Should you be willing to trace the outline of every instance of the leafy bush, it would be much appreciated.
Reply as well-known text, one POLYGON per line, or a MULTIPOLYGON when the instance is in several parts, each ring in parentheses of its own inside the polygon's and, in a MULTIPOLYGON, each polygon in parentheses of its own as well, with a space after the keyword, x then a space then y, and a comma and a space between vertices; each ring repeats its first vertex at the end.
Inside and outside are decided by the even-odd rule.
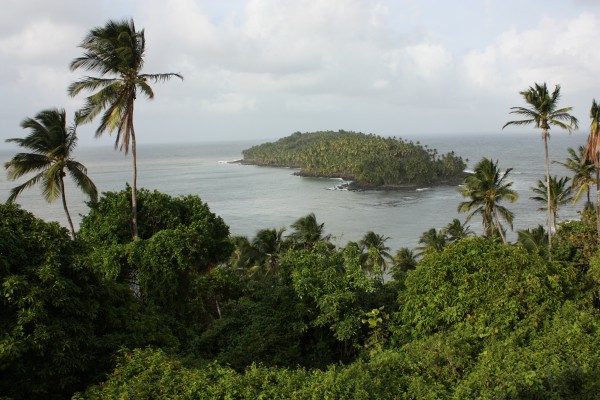
POLYGON ((39 398, 61 398, 88 383, 107 363, 105 348, 107 338, 102 336, 107 327, 104 320, 107 293, 98 276, 84 265, 79 255, 84 250, 80 242, 71 240, 67 231, 56 223, 47 223, 14 206, 0 204, 0 325, 0 395, 26 399, 39 398))
POLYGON ((507 246, 481 237, 463 240, 448 246, 442 251, 426 255, 416 270, 409 271, 405 283, 407 288, 399 296, 400 311, 398 317, 397 338, 402 340, 429 335, 436 332, 442 332, 458 324, 473 326, 480 337, 508 333, 522 320, 527 319, 534 327, 538 327, 544 317, 558 308, 564 299, 566 289, 574 280, 574 268, 550 263, 539 256, 528 253, 524 248, 507 246))

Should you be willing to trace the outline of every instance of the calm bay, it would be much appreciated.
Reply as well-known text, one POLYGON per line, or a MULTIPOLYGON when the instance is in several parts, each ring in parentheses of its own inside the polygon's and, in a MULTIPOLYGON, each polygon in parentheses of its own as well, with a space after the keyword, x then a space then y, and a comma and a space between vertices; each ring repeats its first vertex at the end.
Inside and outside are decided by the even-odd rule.
MULTIPOLYGON (((340 180, 296 177, 291 169, 242 165, 229 162, 241 158, 241 151, 261 141, 160 144, 143 144, 143 139, 138 146, 138 186, 172 195, 198 194, 229 226, 232 234, 252 237, 259 229, 288 227, 298 218, 313 211, 337 245, 344 245, 350 240, 359 240, 369 229, 390 238, 387 243, 393 250, 402 247, 416 248, 420 234, 432 227, 441 228, 455 218, 464 219, 466 214, 459 214, 456 209, 462 198, 455 186, 421 187, 415 190, 354 192, 338 189, 340 180)), ((498 161, 501 169, 513 168, 508 177, 520 197, 517 203, 505 205, 515 213, 514 230, 545 224, 546 212, 538 210, 542 205, 531 200, 531 187, 544 177, 545 166, 543 142, 538 132, 521 133, 503 132, 494 134, 402 136, 444 153, 451 150, 468 160, 468 170, 484 156, 498 161)), ((88 173, 101 192, 122 190, 131 178, 131 158, 107 145, 78 148, 75 157, 88 168, 88 173)), ((48 205, 42 198, 40 188, 33 188, 22 193, 17 200, 23 208, 48 221, 57 221, 66 227, 66 221, 60 201, 48 205)), ((550 142, 550 160, 565 161, 568 147, 576 147, 585 143, 586 134, 580 131, 572 134, 553 132, 550 142)), ((67 198, 76 225, 87 211, 83 195, 69 182, 67 189, 67 198)), ((5 201, 11 188, 24 180, 12 183, 3 172, 0 176, 0 201, 5 201)), ((559 214, 561 220, 577 218, 583 203, 563 207, 559 214)), ((0 161, 4 164, 19 150, 11 147, 0 149, 0 161)), ((570 175, 562 166, 553 163, 550 174, 559 176, 570 175)), ((475 216, 471 223, 473 231, 481 233, 480 220, 475 216)), ((517 234, 511 233, 508 238, 514 240, 517 234)))

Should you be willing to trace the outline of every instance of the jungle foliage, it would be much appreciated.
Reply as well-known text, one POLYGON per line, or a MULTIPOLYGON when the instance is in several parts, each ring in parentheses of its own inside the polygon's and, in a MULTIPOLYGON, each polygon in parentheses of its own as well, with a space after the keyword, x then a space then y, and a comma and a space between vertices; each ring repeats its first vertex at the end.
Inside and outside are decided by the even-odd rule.
POLYGON ((108 399, 113 398, 217 398, 364 399, 555 398, 594 399, 600 388, 600 265, 594 215, 559 225, 551 258, 534 247, 503 243, 495 236, 475 236, 454 220, 443 231, 445 245, 429 249, 420 256, 402 248, 394 258, 385 250, 385 238, 369 231, 361 241, 341 247, 333 245, 313 214, 296 221, 312 220, 311 229, 297 222, 286 237, 283 230, 258 230, 256 239, 231 239, 226 225, 197 196, 175 197, 145 190, 139 191, 140 238, 131 239, 129 187, 120 192, 105 192, 84 219, 76 240, 69 239, 68 232, 54 223, 46 223, 13 205, 2 205, 0 256, 1 288, 0 395, 13 399, 46 398, 108 399), (382 280, 384 258, 392 274, 382 280), (310 243, 303 238, 318 228, 310 243), (375 263, 374 253, 383 258, 375 263))
POLYGON ((462 158, 451 152, 441 155, 434 149, 415 143, 393 138, 385 138, 375 135, 341 130, 306 133, 297 132, 276 142, 259 145, 243 151, 243 162, 258 165, 300 168, 300 176, 336 177, 354 181, 356 187, 397 187, 456 182, 461 180, 466 165, 462 158))

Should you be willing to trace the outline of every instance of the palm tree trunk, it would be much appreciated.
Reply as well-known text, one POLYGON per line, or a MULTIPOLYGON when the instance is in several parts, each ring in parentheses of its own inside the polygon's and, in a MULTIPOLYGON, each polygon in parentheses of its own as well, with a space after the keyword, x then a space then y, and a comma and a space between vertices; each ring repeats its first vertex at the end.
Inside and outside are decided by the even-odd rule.
POLYGON ((136 143, 135 138, 136 137, 132 136, 132 164, 133 171, 131 199, 132 197, 132 235, 135 240, 138 236, 137 213, 137 174, 136 151, 136 143))
POLYGON ((545 148, 546 170, 546 175, 547 197, 547 221, 548 237, 549 249, 551 253, 552 247, 552 233, 551 229, 552 225, 551 199, 550 186, 550 172, 549 163, 548 140, 548 132, 545 128, 543 131, 543 136, 545 148))
POLYGON ((591 204, 590 192, 590 188, 588 184, 587 186, 587 208, 590 209, 591 207, 592 202, 591 204))
POLYGON ((61 192, 63 207, 65 211, 71 231, 72 238, 76 240, 76 235, 73 223, 67 206, 66 199, 65 188, 63 176, 62 177, 63 172, 61 172, 60 182, 61 186, 61 192))
POLYGON ((497 228, 499 232, 503 242, 503 244, 505 244, 507 243, 506 238, 502 229, 502 227, 498 218, 497 212, 496 211, 496 207, 494 207, 494 216, 497 228))
POLYGON ((137 208, 137 160, 136 141, 134 129, 133 124, 133 112, 131 112, 129 117, 130 119, 130 129, 132 148, 132 166, 133 170, 132 185, 132 191, 131 195, 132 201, 132 235, 134 239, 138 238, 137 208))

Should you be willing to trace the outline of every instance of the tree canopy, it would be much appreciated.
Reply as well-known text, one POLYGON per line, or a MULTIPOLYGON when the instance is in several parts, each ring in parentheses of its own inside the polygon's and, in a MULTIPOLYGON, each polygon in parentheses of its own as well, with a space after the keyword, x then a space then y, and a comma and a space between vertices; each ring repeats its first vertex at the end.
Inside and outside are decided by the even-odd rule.
POLYGON ((244 163, 272 166, 300 168, 300 175, 308 176, 335 177, 354 181, 354 187, 360 188, 377 187, 397 187, 444 183, 454 183, 461 180, 466 165, 462 158, 451 152, 440 155, 433 149, 428 149, 418 144, 394 138, 385 138, 371 134, 345 131, 324 131, 303 134, 298 132, 274 142, 259 145, 243 151, 244 163))

